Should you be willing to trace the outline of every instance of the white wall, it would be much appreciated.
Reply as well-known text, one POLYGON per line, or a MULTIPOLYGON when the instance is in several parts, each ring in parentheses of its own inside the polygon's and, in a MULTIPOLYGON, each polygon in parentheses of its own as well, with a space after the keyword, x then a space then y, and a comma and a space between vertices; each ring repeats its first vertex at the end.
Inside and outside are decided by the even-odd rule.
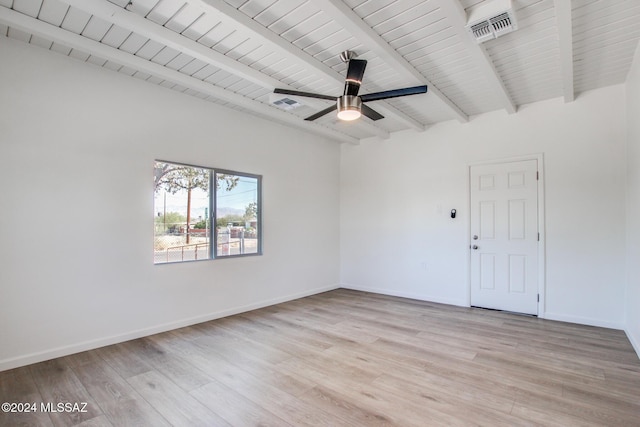
POLYGON ((626 310, 626 328, 627 334, 635 348, 636 352, 640 355, 640 225, 640 44, 638 44, 633 65, 628 76, 626 86, 627 126, 627 279, 626 310))
POLYGON ((409 132, 393 135, 388 141, 341 147, 341 284, 346 287, 460 305, 469 305, 468 258, 468 167, 470 163, 540 153, 544 155, 544 170, 546 214, 546 300, 544 317, 581 323, 622 328, 624 323, 625 263, 625 182, 624 85, 581 94, 574 102, 565 104, 561 98, 521 107, 516 115, 494 112, 476 117, 466 124, 447 122, 436 125, 422 133, 409 132), (457 209, 457 218, 453 220, 448 216, 452 208, 457 209))
POLYGON ((640 253, 640 194, 639 53, 627 84, 582 94, 570 105, 558 99, 523 107, 514 115, 496 112, 476 117, 469 124, 441 123, 422 133, 404 132, 386 141, 339 148, 334 142, 261 120, 16 41, 0 37, 0 179, 4 184, 0 212, 0 370, 229 314, 337 287, 339 280, 344 286, 460 305, 468 305, 468 213, 467 166, 473 162, 540 153, 545 154, 547 279, 546 317, 613 327, 624 327, 637 349, 640 341, 640 274, 636 261, 640 253), (154 266, 152 262, 153 216, 153 160, 159 158, 255 173, 264 175, 264 257, 154 266), (628 236, 625 253, 625 179, 628 183, 626 225, 628 236), (625 304, 625 254, 629 265, 625 304), (459 211, 455 221, 448 217, 452 207, 459 211))
POLYGON ((214 104, 9 39, 0 38, 0 181, 3 187, 0 203, 0 370, 314 293, 337 287, 339 274, 339 144, 227 109, 214 104), (153 265, 153 163, 155 158, 235 170, 263 175, 264 256, 168 265, 153 265))

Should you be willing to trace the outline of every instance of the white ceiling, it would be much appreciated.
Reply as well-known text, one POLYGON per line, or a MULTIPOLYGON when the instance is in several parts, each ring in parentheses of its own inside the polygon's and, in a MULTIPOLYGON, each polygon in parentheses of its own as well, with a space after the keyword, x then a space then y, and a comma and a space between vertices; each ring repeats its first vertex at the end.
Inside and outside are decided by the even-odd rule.
POLYGON ((369 137, 388 138, 390 133, 406 129, 424 130, 433 123, 449 120, 467 121, 473 115, 501 109, 514 114, 520 105, 557 97, 571 103, 581 92, 624 82, 640 37, 640 0, 513 0, 518 30, 478 46, 465 29, 468 12, 492 0, 45 0, 0 0, 0 34, 48 49, 64 55, 219 104, 350 143, 369 137), (339 122, 332 113, 310 123, 303 118, 331 105, 329 101, 296 97, 304 106, 287 111, 271 105, 275 87, 341 96, 346 65, 339 60, 339 53, 351 49, 368 62, 360 94, 424 84, 429 86, 426 94, 369 103, 386 118, 375 122, 363 117, 355 122, 339 122))

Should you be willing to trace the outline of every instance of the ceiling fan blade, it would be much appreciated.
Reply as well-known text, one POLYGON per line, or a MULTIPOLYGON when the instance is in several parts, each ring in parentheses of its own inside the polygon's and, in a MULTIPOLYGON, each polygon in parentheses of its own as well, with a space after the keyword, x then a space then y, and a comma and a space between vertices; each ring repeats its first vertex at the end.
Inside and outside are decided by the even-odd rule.
POLYGON ((327 114, 332 111, 336 110, 337 109, 337 105, 332 105, 332 106, 318 112, 304 119, 307 121, 312 121, 321 117, 327 114))
POLYGON ((351 59, 349 62, 348 67, 346 78, 344 91, 344 95, 357 96, 364 74, 366 68, 367 62, 366 60, 351 59))
POLYGON ((427 88, 426 84, 421 86, 418 86, 392 90, 373 93, 362 95, 360 97, 363 102, 370 101, 380 100, 411 95, 419 94, 427 92, 427 88))
POLYGON ((337 100, 337 97, 312 93, 293 90, 275 88, 274 93, 306 97, 335 101, 337 100))
POLYGON ((379 113, 371 108, 364 104, 362 104, 361 108, 362 114, 370 119, 375 121, 384 118, 384 116, 379 113))

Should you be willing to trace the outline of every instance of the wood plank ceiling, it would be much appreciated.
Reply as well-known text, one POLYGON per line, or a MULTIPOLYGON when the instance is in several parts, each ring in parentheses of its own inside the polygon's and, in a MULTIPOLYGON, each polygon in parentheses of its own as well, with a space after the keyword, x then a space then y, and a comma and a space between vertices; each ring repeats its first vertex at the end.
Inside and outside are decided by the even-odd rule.
POLYGON ((640 0, 513 0, 518 30, 482 44, 475 44, 465 27, 468 14, 492 0, 0 0, 0 34, 48 49, 79 60, 250 114, 287 124, 343 142, 355 143, 364 138, 388 138, 391 133, 408 129, 422 131, 435 123, 448 120, 468 121, 470 116, 497 110, 516 113, 519 105, 560 97, 569 103, 584 91, 624 82, 640 37, 640 0), (311 123, 303 118, 329 106, 329 101, 306 98, 294 98, 303 105, 288 111, 274 105, 273 89, 278 87, 334 95, 341 95, 346 66, 338 57, 346 49, 369 61, 360 94, 423 84, 430 86, 428 94, 373 102, 369 105, 386 117, 375 122, 364 117, 354 122, 341 122, 331 113, 311 123))

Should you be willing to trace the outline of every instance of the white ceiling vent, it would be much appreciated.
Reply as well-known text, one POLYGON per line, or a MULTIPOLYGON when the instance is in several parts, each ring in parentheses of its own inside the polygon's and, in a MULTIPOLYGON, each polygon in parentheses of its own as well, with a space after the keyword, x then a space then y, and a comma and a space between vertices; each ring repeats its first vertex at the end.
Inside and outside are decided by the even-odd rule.
POLYGON ((466 27, 470 32, 472 36, 477 43, 481 43, 501 36, 517 29, 517 24, 511 0, 491 0, 472 10, 468 13, 468 18, 466 27))
POLYGON ((273 92, 270 96, 270 103, 282 109, 287 110, 291 110, 302 106, 303 104, 297 100, 290 97, 287 97, 280 94, 273 94, 273 92))

